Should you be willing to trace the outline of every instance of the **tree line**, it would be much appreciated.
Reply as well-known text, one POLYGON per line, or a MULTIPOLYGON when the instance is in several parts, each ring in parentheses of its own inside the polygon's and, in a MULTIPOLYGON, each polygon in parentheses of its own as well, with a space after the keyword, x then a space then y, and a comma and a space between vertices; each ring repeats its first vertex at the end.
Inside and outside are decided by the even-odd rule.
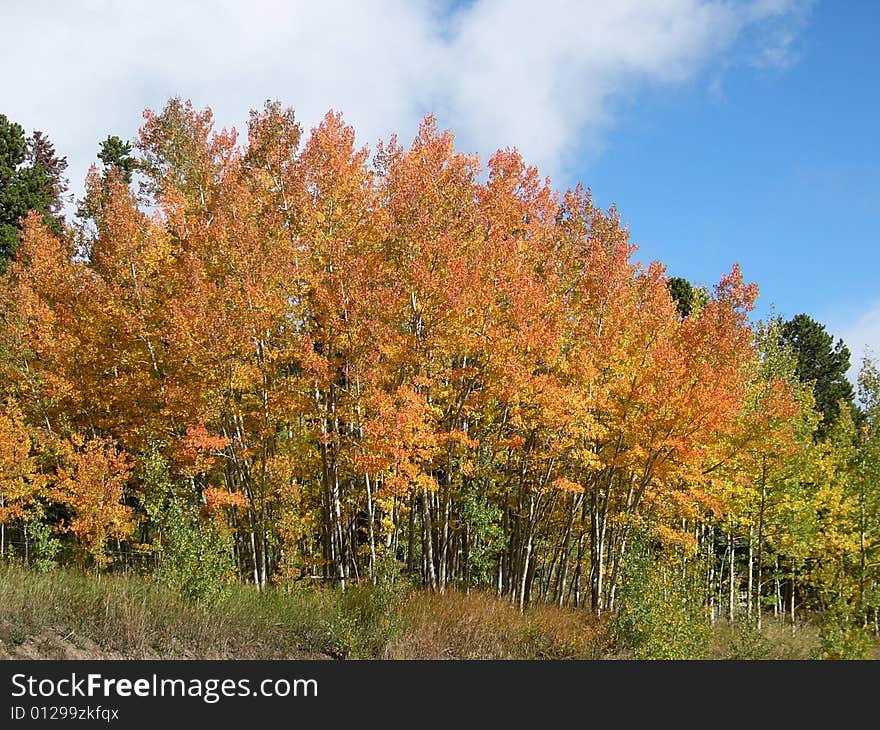
POLYGON ((758 293, 735 266, 710 290, 633 261, 634 248, 615 208, 600 210, 582 186, 559 193, 513 150, 498 151, 485 163, 455 150, 453 135, 427 117, 408 148, 393 138, 372 151, 356 146, 353 129, 331 112, 306 137, 291 111, 275 102, 252 112, 245 136, 214 128, 211 112, 173 98, 161 112, 148 112, 135 145, 108 136, 71 222, 62 219, 63 161, 39 132, 25 142, 21 128, 0 116, 0 212, 5 272, 0 280, 0 359, 3 406, 0 420, 0 552, 28 553, 28 560, 112 567, 114 552, 141 553, 169 578, 192 590, 236 576, 263 588, 276 581, 319 579, 336 584, 409 578, 433 590, 486 588, 519 604, 548 601, 604 613, 625 611, 641 593, 659 604, 686 589, 711 616, 821 614, 832 640, 852 644, 878 623, 878 466, 880 378, 871 360, 861 366, 858 403, 847 379, 850 352, 807 315, 754 323, 748 318, 758 293))

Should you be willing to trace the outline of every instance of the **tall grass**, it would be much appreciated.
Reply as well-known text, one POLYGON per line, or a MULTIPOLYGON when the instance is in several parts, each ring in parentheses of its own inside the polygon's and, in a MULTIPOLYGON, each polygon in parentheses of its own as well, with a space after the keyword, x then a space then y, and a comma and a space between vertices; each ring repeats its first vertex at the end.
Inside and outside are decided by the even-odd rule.
POLYGON ((47 631, 69 635, 74 642, 80 637, 97 643, 103 649, 134 658, 293 658, 325 653, 331 646, 327 616, 332 616, 335 597, 330 591, 306 590, 283 594, 273 591, 261 594, 247 586, 230 586, 210 603, 196 602, 185 598, 149 578, 134 576, 86 575, 62 569, 39 575, 13 566, 0 567, 0 641, 16 644, 47 631))
POLYGON ((441 596, 421 592, 413 595, 401 609, 400 632, 389 644, 386 655, 390 658, 433 659, 599 659, 608 649, 608 632, 586 612, 538 604, 522 613, 508 601, 482 593, 467 594, 448 592, 441 596))
MULTIPOLYGON (((275 587, 261 593, 248 584, 227 586, 209 601, 197 601, 173 591, 154 578, 134 575, 88 574, 60 569, 41 574, 11 563, 0 564, 0 657, 31 656, 42 658, 230 658, 255 659, 324 658, 455 659, 593 659, 632 656, 632 652, 613 643, 613 621, 598 621, 587 612, 539 604, 521 612, 506 600, 478 592, 467 594, 451 591, 441 595, 403 587, 354 586, 344 593, 334 589, 295 585, 275 587), (52 646, 42 651, 40 641, 52 646), (66 651, 71 645, 82 650, 66 651)), ((721 659, 806 659, 817 655, 818 630, 805 625, 792 632, 789 626, 767 619, 763 633, 735 624, 720 623, 712 629, 711 639, 700 655, 721 659)))
POLYGON ((407 588, 355 586, 345 592, 321 587, 273 588, 262 593, 246 585, 228 586, 209 603, 189 600, 149 577, 129 575, 89 575, 63 569, 39 574, 11 564, 0 565, 0 638, 7 651, 32 637, 50 634, 75 642, 96 644, 102 651, 133 658, 470 658, 598 658, 604 650, 604 632, 589 621, 588 614, 544 605, 521 613, 507 601, 479 593, 467 595, 451 592, 441 596, 407 588))

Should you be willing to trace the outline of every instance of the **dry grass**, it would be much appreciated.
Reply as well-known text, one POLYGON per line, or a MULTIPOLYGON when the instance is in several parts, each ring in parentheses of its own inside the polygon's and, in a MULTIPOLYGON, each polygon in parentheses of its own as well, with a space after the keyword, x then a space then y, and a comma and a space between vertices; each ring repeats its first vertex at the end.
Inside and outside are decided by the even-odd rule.
POLYGON ((425 593, 414 593, 401 609, 399 633, 390 643, 386 651, 387 658, 413 659, 600 659, 608 647, 608 632, 585 612, 544 605, 531 608, 522 613, 508 601, 479 592, 470 593, 448 592, 441 596, 425 593))
MULTIPOLYGON (((65 644, 69 653, 76 654, 70 647, 88 647, 96 657, 103 653, 124 658, 306 658, 321 655, 329 648, 323 619, 332 601, 329 592, 313 591, 287 595, 258 593, 249 587, 231 587, 212 606, 190 602, 164 588, 155 581, 134 576, 95 576, 60 570, 41 575, 8 565, 0 567, 0 655, 15 656, 39 638, 43 644, 65 644)), ((63 650, 57 645, 54 654, 63 650)))
POLYGON ((761 633, 745 624, 730 623, 720 620, 713 629, 713 644, 711 648, 711 658, 726 660, 806 660, 815 658, 820 653, 820 640, 818 628, 807 623, 799 623, 793 629, 790 623, 771 617, 764 617, 761 633))
POLYGON ((536 606, 522 613, 507 601, 486 594, 449 592, 439 595, 405 589, 390 591, 358 586, 343 595, 334 590, 315 588, 272 590, 261 594, 249 586, 231 586, 211 605, 190 602, 153 581, 139 576, 89 575, 63 570, 40 575, 9 564, 0 567, 0 657, 91 658, 339 658, 472 659, 599 658, 606 652, 608 632, 585 612, 549 606, 536 606))
MULTIPOLYGON (((508 601, 482 592, 433 594, 413 589, 385 589, 358 585, 346 592, 312 587, 275 589, 260 593, 251 586, 228 586, 212 604, 190 602, 149 578, 135 576, 87 575, 62 569, 42 575, 11 564, 0 564, 0 658, 89 659, 236 659, 375 658, 404 659, 584 659, 625 658, 628 654, 613 646, 610 621, 599 621, 584 611, 539 604, 521 612, 508 601)), ((807 659, 817 656, 819 645, 818 629, 800 624, 793 633, 790 625, 768 618, 761 633, 742 625, 719 622, 714 628, 708 654, 716 659, 807 659)))

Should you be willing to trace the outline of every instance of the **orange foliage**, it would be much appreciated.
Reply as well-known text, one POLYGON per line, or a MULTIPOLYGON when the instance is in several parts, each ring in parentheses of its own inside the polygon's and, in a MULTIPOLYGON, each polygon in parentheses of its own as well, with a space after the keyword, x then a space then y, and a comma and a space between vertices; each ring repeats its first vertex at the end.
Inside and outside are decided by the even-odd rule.
POLYGON ((67 463, 58 467, 56 483, 54 487, 56 498, 70 509, 72 515, 66 525, 86 551, 99 563, 110 562, 105 552, 107 541, 112 538, 127 539, 135 528, 135 520, 132 508, 121 503, 125 485, 131 476, 132 468, 131 460, 110 442, 102 439, 92 439, 79 448, 70 450, 67 455, 67 463))
POLYGON ((108 538, 128 535, 134 516, 121 502, 137 459, 158 443, 177 476, 198 477, 210 512, 238 506, 252 533, 294 535, 281 551, 310 550, 307 530, 320 534, 335 561, 349 549, 340 531, 367 504, 377 525, 390 514, 387 500, 415 499, 490 484, 485 498, 530 521, 523 533, 565 522, 582 497, 622 525, 648 510, 670 523, 721 507, 724 496, 705 471, 768 430, 788 439, 780 425, 796 406, 783 383, 773 384, 759 412, 745 419, 757 358, 747 317, 758 291, 735 266, 720 282, 705 308, 682 320, 677 314, 662 265, 633 263, 634 247, 615 210, 600 211, 581 187, 559 194, 512 150, 491 156, 483 182, 477 158, 455 152, 453 136, 428 116, 408 150, 393 139, 370 157, 339 114, 328 113, 301 146, 302 131, 291 112, 274 103, 251 115, 245 144, 230 130, 214 131, 211 113, 174 100, 160 113, 148 112, 140 137, 150 208, 117 178, 90 174, 88 192, 95 229, 85 261, 32 216, 26 222, 19 254, 0 284, 4 373, 18 395, 21 420, 10 410, 0 424, 0 469, 30 468, 20 420, 51 433, 98 435, 68 457, 55 490, 74 513, 69 529, 98 556, 108 538))

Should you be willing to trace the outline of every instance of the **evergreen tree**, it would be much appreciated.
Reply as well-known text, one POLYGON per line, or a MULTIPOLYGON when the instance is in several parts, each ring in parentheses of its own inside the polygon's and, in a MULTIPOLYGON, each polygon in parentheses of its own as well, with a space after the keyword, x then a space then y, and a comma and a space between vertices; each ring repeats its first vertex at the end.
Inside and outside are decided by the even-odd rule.
POLYGON ((132 147, 130 143, 124 141, 116 135, 111 135, 101 142, 98 156, 104 164, 107 169, 116 168, 120 173, 125 184, 131 183, 133 171, 137 168, 137 160, 132 154, 132 147))
POLYGON ((709 300, 709 291, 703 286, 695 286, 684 277, 671 277, 666 281, 671 297, 675 302, 680 316, 684 318, 699 311, 709 300))
POLYGON ((49 206, 49 210, 54 218, 59 219, 63 208, 63 197, 68 187, 68 180, 63 176, 68 164, 66 158, 57 156, 53 143, 40 130, 35 130, 32 137, 28 139, 28 149, 29 159, 35 166, 39 165, 49 178, 51 186, 52 200, 49 206))
POLYGON ((783 341, 790 347, 797 359, 797 376, 803 382, 812 383, 817 410, 823 415, 817 430, 817 436, 825 437, 840 414, 840 401, 853 408, 854 389, 845 376, 850 366, 850 351, 841 339, 835 342, 824 326, 805 314, 799 314, 783 325, 782 332, 783 341))
POLYGON ((4 115, 0 114, 0 270, 14 255, 19 243, 20 221, 31 209, 43 213, 46 221, 56 233, 60 232, 62 223, 60 215, 63 194, 66 189, 66 182, 62 176, 67 164, 66 160, 57 156, 51 142, 39 130, 28 140, 21 125, 11 121, 4 115))
POLYGON ((668 281, 668 286, 672 297, 675 302, 680 315, 683 318, 689 315, 693 309, 694 297, 694 290, 692 285, 686 278, 680 277, 671 277, 668 281))

